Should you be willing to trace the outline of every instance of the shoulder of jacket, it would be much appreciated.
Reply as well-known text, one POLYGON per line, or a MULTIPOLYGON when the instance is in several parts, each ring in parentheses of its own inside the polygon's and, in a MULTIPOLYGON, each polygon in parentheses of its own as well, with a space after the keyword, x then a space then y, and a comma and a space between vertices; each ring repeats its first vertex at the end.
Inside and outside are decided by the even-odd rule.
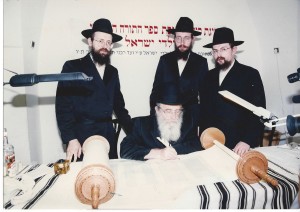
POLYGON ((132 119, 135 121, 143 122, 151 120, 151 116, 149 115, 147 116, 139 116, 132 119))
POLYGON ((173 52, 169 52, 165 54, 160 57, 162 59, 173 57, 174 57, 175 53, 175 51, 171 51, 173 52))
POLYGON ((80 59, 74 59, 66 61, 66 63, 76 63, 81 62, 83 58, 78 58, 80 59))
POLYGON ((212 75, 217 73, 220 71, 216 68, 212 68, 214 69, 210 69, 207 74, 208 75, 212 75))
POLYGON ((135 127, 139 127, 137 128, 141 130, 146 130, 150 129, 152 125, 153 119, 151 116, 141 116, 133 118, 132 117, 133 124, 135 127))
POLYGON ((239 63, 237 64, 238 68, 238 69, 242 69, 243 73, 244 74, 248 74, 252 75, 255 74, 259 74, 259 71, 256 69, 250 66, 243 64, 239 63))
POLYGON ((202 60, 207 61, 207 58, 204 57, 194 52, 191 52, 191 56, 196 58, 198 60, 202 60))
POLYGON ((106 69, 113 70, 117 72, 118 72, 118 69, 112 65, 111 64, 107 64, 106 67, 106 69))

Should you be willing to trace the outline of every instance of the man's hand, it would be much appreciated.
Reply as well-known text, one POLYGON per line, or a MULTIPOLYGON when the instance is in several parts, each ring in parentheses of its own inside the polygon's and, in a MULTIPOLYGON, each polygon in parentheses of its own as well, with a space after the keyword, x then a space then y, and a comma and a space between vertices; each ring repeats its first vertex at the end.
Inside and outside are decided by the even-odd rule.
POLYGON ((240 156, 242 156, 247 152, 249 151, 250 147, 247 143, 241 141, 234 147, 233 151, 240 156))
POLYGON ((169 160, 178 159, 176 150, 172 147, 167 147, 163 149, 151 149, 151 151, 143 158, 148 159, 156 159, 169 160))
POLYGON ((77 156, 79 158, 81 154, 81 146, 78 140, 76 139, 74 139, 70 141, 69 142, 67 149, 67 161, 68 159, 71 163, 71 160, 74 154, 74 162, 78 161, 77 160, 77 156))
POLYGON ((172 147, 167 147, 163 149, 162 149, 160 153, 160 155, 161 159, 166 160, 170 160, 177 159, 177 154, 176 150, 172 147))

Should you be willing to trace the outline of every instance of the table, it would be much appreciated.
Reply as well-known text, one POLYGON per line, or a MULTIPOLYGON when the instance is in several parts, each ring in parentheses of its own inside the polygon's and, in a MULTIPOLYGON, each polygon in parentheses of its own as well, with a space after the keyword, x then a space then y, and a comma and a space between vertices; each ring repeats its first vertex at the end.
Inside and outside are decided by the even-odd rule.
MULTIPOLYGON (((114 193, 114 197, 106 203, 99 205, 99 209, 186 209, 201 208, 205 209, 232 208, 290 208, 297 197, 299 189, 300 148, 291 149, 286 145, 281 146, 263 147, 255 149, 267 156, 268 162, 268 174, 276 178, 279 182, 279 186, 275 188, 263 181, 249 185, 239 181, 235 171, 236 161, 229 157, 224 157, 224 153, 219 148, 215 147, 202 151, 180 156, 180 159, 172 161, 163 161, 153 160, 144 162, 131 160, 119 159, 109 161, 109 166, 114 174, 116 185, 116 189, 114 193)), ((55 175, 54 172, 49 173, 36 180, 36 185, 33 190, 33 196, 30 201, 17 205, 12 205, 9 199, 4 205, 4 208, 9 209, 86 209, 91 209, 90 205, 83 204, 77 199, 74 188, 76 177, 82 167, 82 162, 70 163, 70 170, 67 174, 55 175)), ((38 170, 41 165, 37 165, 34 167, 29 166, 22 172, 24 173, 34 169, 38 170)), ((52 167, 53 163, 46 166, 52 167)))

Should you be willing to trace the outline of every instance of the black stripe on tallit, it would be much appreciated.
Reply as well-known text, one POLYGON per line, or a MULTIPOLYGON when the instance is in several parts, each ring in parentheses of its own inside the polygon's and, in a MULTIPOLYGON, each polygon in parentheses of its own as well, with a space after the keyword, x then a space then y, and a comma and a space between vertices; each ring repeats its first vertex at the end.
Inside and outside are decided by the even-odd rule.
MULTIPOLYGON (((26 205, 23 206, 23 209, 29 209, 34 206, 39 199, 46 193, 48 189, 52 187, 52 186, 55 182, 57 179, 59 175, 57 174, 55 174, 49 179, 45 185, 33 198, 28 201, 26 205)), ((45 175, 42 176, 36 179, 36 183, 35 185, 42 179, 45 175)), ((55 164, 51 163, 49 164, 46 165, 51 168, 55 164)))
POLYGON ((215 183, 213 184, 215 185, 217 189, 220 194, 219 209, 227 209, 229 208, 230 194, 230 193, 224 183, 220 182, 215 183))
MULTIPOLYGON (((267 174, 278 181, 278 185, 277 187, 273 186, 270 183, 269 185, 272 190, 273 194, 271 202, 271 208, 274 209, 280 209, 281 207, 281 197, 283 189, 283 187, 285 187, 281 181, 278 177, 278 174, 277 177, 275 173, 273 173, 269 168, 267 172, 267 174)), ((285 202, 284 199, 283 202, 285 202)))
POLYGON ((39 199, 43 196, 44 196, 46 192, 47 192, 49 188, 51 188, 58 178, 59 176, 60 175, 56 174, 50 178, 47 182, 45 186, 28 202, 23 208, 24 209, 29 209, 34 206, 39 199))
MULTIPOLYGON (((273 209, 277 209, 281 208, 280 203, 280 198, 282 191, 281 193, 280 185, 278 186, 276 188, 271 185, 270 186, 272 189, 273 194, 271 202, 271 208, 273 209)), ((280 182, 278 183, 280 184, 280 182)))
POLYGON ((25 172, 26 173, 27 173, 34 170, 40 166, 40 164, 36 164, 34 165, 25 172))
POLYGON ((272 161, 268 159, 266 160, 269 162, 270 162, 278 167, 291 174, 296 174, 283 167, 272 161))
POLYGON ((237 208, 240 209, 246 209, 247 207, 247 199, 248 193, 247 195, 247 190, 244 185, 244 184, 239 181, 240 180, 237 180, 233 181, 233 183, 237 188, 239 192, 239 198, 237 208))
MULTIPOLYGON (((14 207, 14 206, 11 202, 11 200, 9 200, 9 201, 5 203, 3 207, 6 209, 10 209, 14 207)), ((36 168, 40 166, 37 164, 35 165, 34 165, 24 172, 23 174, 25 174, 36 169, 36 168)), ((23 192, 22 190, 21 190, 14 196, 18 196, 24 193, 23 192)), ((21 178, 17 178, 17 180, 21 181, 21 178)), ((24 171, 27 167, 27 166, 23 169, 24 171)))
POLYGON ((255 208, 256 198, 256 192, 254 188, 249 184, 247 185, 252 189, 253 193, 253 195, 251 209, 254 209, 255 208))
POLYGON ((281 202, 280 200, 282 199, 282 206, 272 202, 274 209, 282 208, 285 209, 289 209, 291 206, 298 192, 298 183, 275 171, 271 169, 268 169, 268 174, 274 178, 278 180, 279 187, 273 187, 273 191, 274 190, 278 191, 278 199, 277 201, 281 202))
MULTIPOLYGON (((32 207, 37 201, 37 200, 43 196, 46 192, 54 183, 58 177, 58 175, 53 175, 47 182, 45 186, 31 199, 23 206, 23 209, 28 209, 32 207)), ((40 166, 40 164, 36 164, 31 167, 25 172, 23 173, 25 174, 32 171, 36 169, 40 166)), ((4 206, 5 209, 13 209, 14 205, 11 204, 11 201, 8 201, 4 206)), ((39 182, 45 175, 42 176, 35 179, 34 178, 35 183, 34 188, 39 182)), ((49 164, 46 165, 51 168, 55 164, 51 163, 49 164)), ((16 196, 21 194, 22 193, 24 192, 20 191, 16 196)))
POLYGON ((210 200, 210 197, 208 192, 205 186, 204 185, 201 185, 197 186, 197 187, 200 197, 200 209, 208 209, 210 200))
POLYGON ((263 208, 261 209, 265 209, 266 208, 267 200, 267 189, 266 188, 262 183, 258 182, 258 183, 264 190, 265 191, 264 198, 263 208))

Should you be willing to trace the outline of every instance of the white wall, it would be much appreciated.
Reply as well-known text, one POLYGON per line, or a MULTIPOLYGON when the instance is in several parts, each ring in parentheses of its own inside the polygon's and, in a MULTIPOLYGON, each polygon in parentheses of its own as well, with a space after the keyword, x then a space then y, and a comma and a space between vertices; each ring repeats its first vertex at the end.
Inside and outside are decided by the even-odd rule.
MULTIPOLYGON (((300 0, 191 0, 183 2, 178 0, 159 1, 161 0, 144 1, 130 0, 126 1, 78 0, 5 0, 4 5, 4 68, 10 69, 20 73, 35 73, 39 74, 60 73, 63 63, 67 60, 83 57, 88 49, 81 32, 97 19, 103 17, 110 19, 117 27, 117 34, 121 34, 125 38, 115 48, 112 57, 112 64, 118 68, 121 82, 121 87, 127 107, 132 117, 149 114, 148 101, 156 68, 160 55, 173 50, 173 45, 166 45, 158 40, 168 40, 162 29, 163 26, 175 26, 180 16, 189 16, 194 22, 195 27, 202 27, 203 33, 194 45, 194 51, 201 54, 210 52, 202 46, 212 41, 212 34, 204 33, 205 28, 217 28, 226 25, 234 30, 236 40, 245 40, 244 44, 238 47, 240 52, 237 57, 240 62, 255 67, 260 71, 265 88, 267 99, 267 108, 279 117, 300 113, 300 105, 290 103, 290 96, 300 93, 300 82, 292 84, 288 83, 286 76, 295 72, 300 65, 299 56, 299 14, 300 0), (139 25, 144 27, 142 32, 122 30, 120 25, 139 25), (131 46, 129 40, 153 40, 148 47, 137 41, 137 46, 131 46), (158 29, 156 34, 147 30, 150 26, 158 29), (274 47, 279 47, 280 53, 275 55, 273 51, 274 47), (31 47, 33 40, 36 46, 31 47)), ((15 144, 17 159, 24 161, 52 162, 65 156, 56 123, 55 112, 55 99, 56 83, 42 83, 31 87, 21 88, 4 87, 4 126, 8 128, 11 143, 15 144), (23 103, 23 107, 17 107, 10 99, 17 99, 23 103), (17 118, 12 118, 11 113, 17 114, 17 118)), ((4 71, 4 81, 8 81, 12 75, 4 71)), ((209 67, 213 69, 212 56, 207 56, 209 63, 209 67)), ((285 127, 279 130, 285 131, 285 127)))
MULTIPOLYGON (((16 89, 7 85, 3 87, 3 124, 6 129, 7 127, 9 140, 14 146, 16 152, 21 154, 21 156, 16 159, 22 159, 25 163, 30 162, 28 131, 27 120, 27 110, 25 88, 20 88, 16 89), (26 151, 28 155, 25 155, 26 151)), ((3 17, 4 17, 3 28, 4 28, 3 33, 4 44, 3 66, 6 69, 14 71, 20 74, 24 74, 24 66, 23 47, 22 32, 21 9, 21 3, 16 1, 7 2, 5 0, 4 4, 3 17)), ((3 73, 3 79, 6 83, 13 74, 4 70, 3 73)))
POLYGON ((287 81, 287 75, 295 72, 300 66, 299 47, 299 25, 299 0, 287 1, 275 1, 271 0, 255 1, 248 0, 248 3, 253 12, 252 15, 253 20, 256 24, 256 29, 259 34, 266 32, 265 36, 259 36, 261 58, 263 58, 263 69, 261 73, 264 83, 267 96, 267 107, 270 111, 274 111, 275 114, 281 117, 285 115, 299 113, 300 105, 291 103, 291 97, 296 94, 300 94, 300 82, 291 84, 287 81), (274 48, 279 47, 279 54, 274 54, 274 48))

